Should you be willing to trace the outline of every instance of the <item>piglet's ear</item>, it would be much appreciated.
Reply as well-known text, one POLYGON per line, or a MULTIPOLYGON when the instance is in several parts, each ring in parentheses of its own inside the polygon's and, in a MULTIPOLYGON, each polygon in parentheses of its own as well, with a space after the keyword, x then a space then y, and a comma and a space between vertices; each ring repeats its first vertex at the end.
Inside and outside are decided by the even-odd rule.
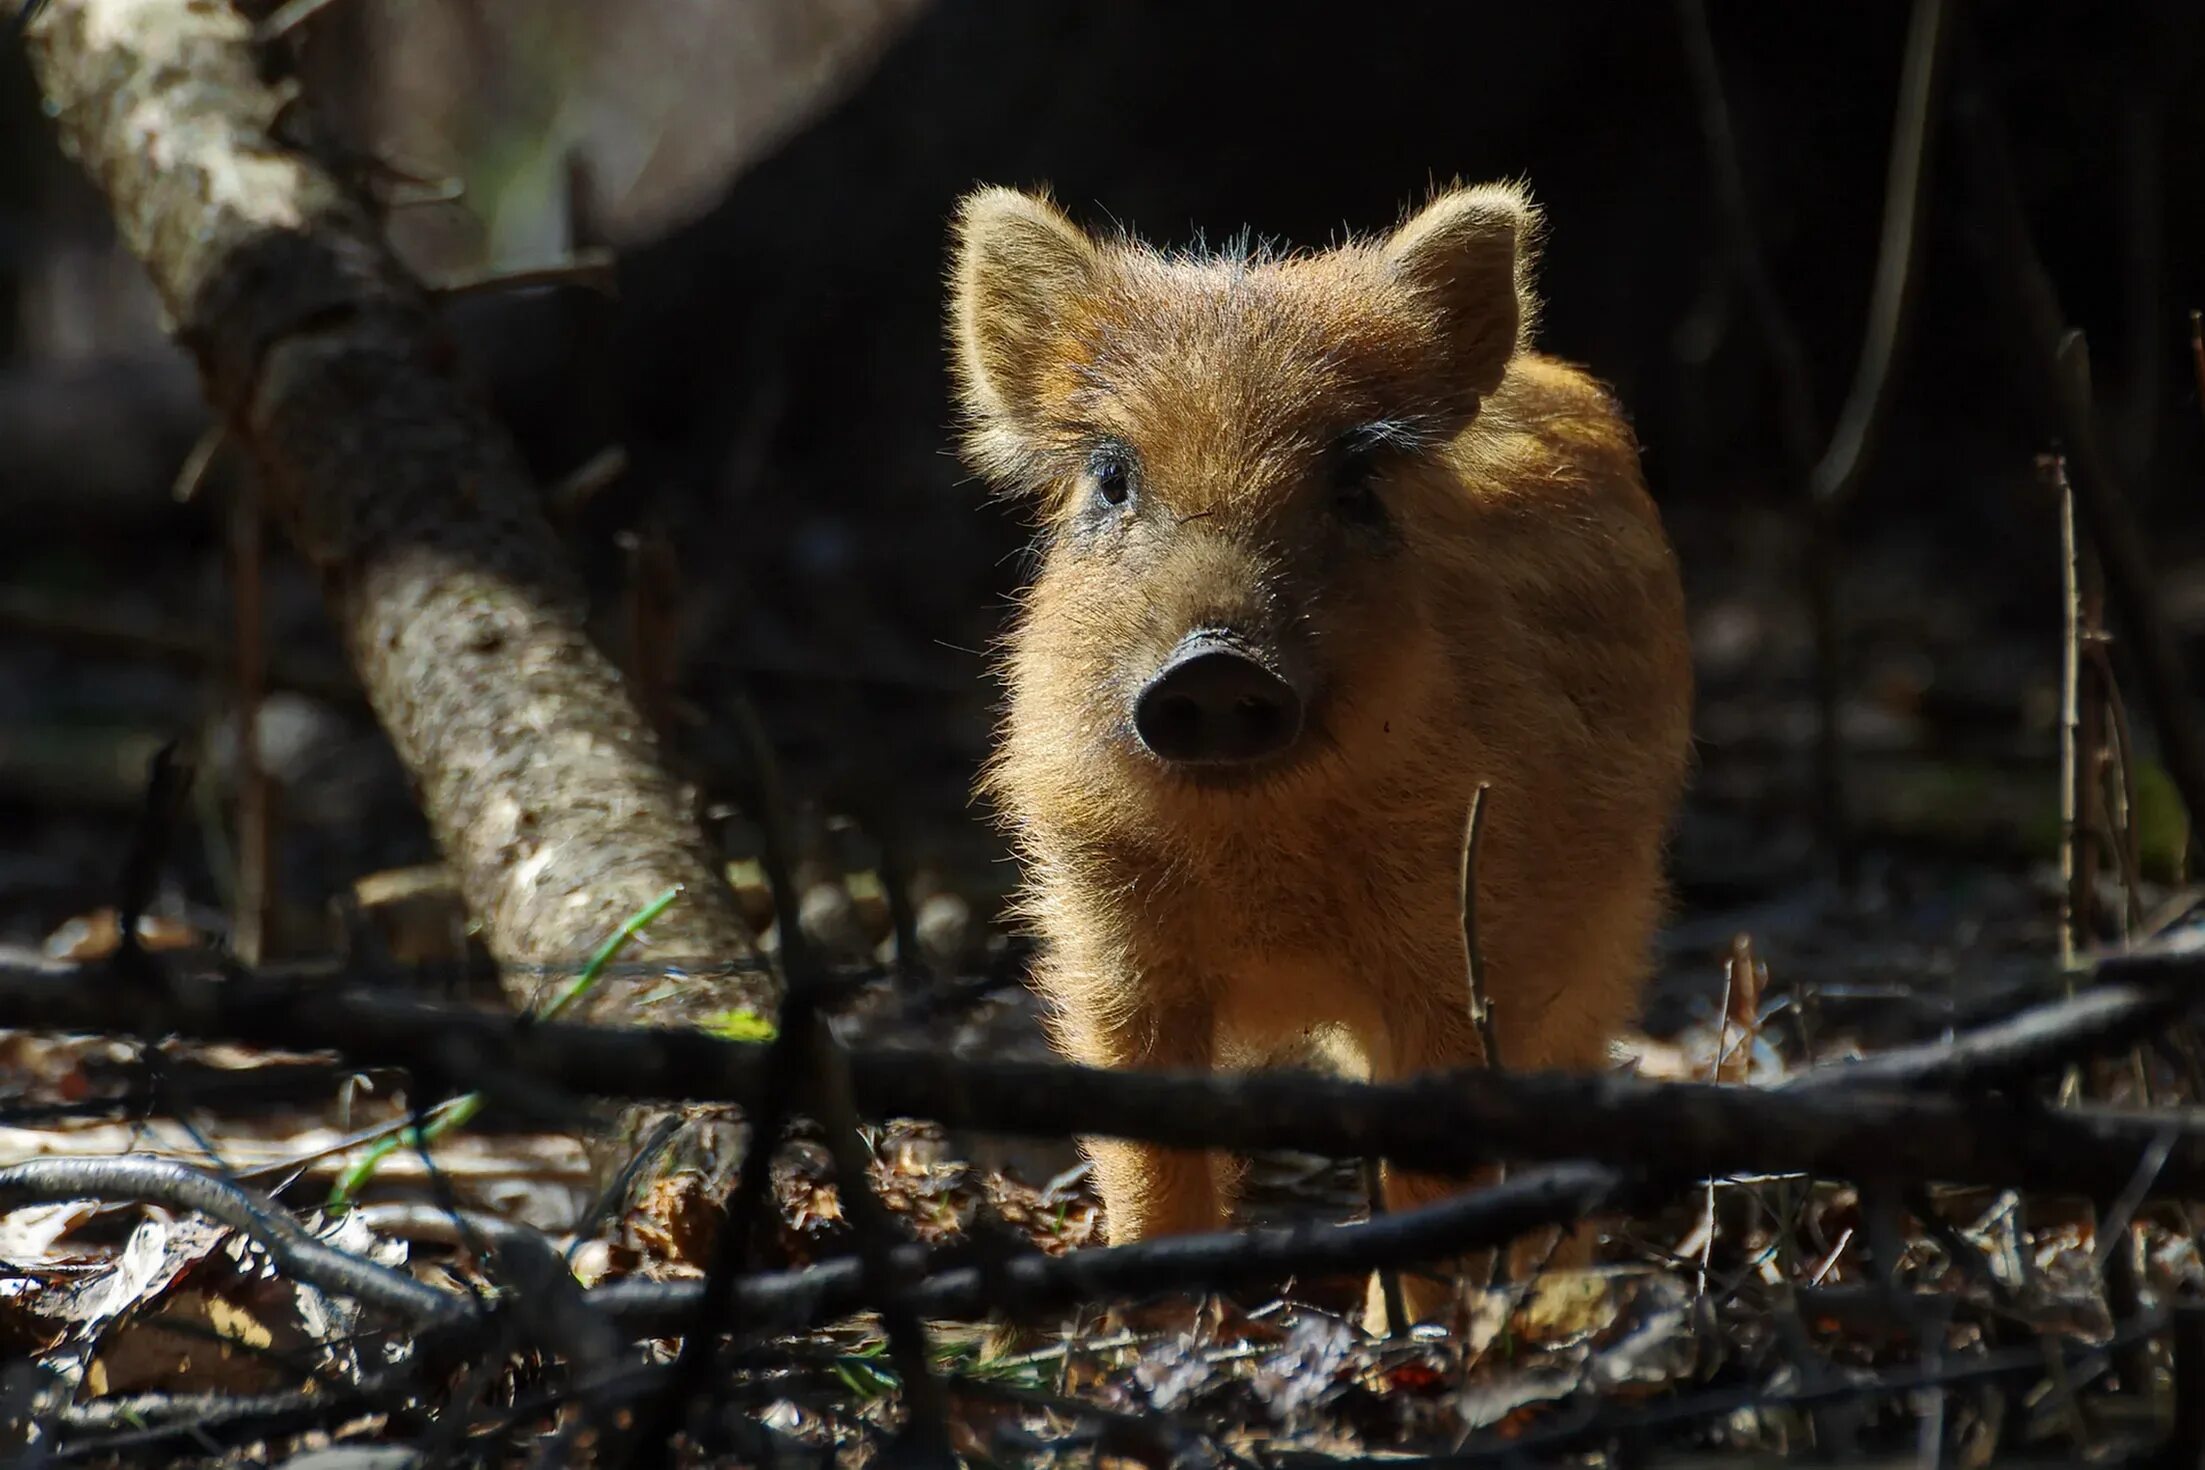
POLYGON ((1450 373, 1460 391, 1484 397, 1498 384, 1520 341, 1528 339, 1535 308, 1530 277, 1540 217, 1524 191, 1513 184, 1495 184, 1453 189, 1441 194, 1381 244, 1381 259, 1411 291, 1419 309, 1431 313, 1436 337, 1446 345, 1450 373))
POLYGON ((960 389, 966 409, 978 418, 1015 421, 1030 419, 1036 410, 1040 377, 1079 302, 1093 291, 1098 260, 1095 245, 1049 201, 1010 188, 979 189, 962 200, 955 222, 952 274, 952 335, 960 389))

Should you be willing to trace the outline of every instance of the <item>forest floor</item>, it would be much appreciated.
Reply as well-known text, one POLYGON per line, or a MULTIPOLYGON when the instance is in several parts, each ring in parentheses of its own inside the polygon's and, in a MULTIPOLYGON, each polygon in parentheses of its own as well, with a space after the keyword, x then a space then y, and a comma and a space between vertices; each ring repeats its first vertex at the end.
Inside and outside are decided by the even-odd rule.
MULTIPOLYGON (((954 1444, 975 1459, 1275 1464, 1408 1451, 1480 1460, 1638 1449, 1887 1455, 1900 1464, 2103 1458, 2147 1439, 2163 1398, 2137 1376, 2132 1317, 2205 1285, 2196 1238, 2181 1211, 2149 1209, 2122 1223, 2123 1268, 2088 1210, 2005 1191, 1946 1191, 1887 1209, 1848 1184, 1772 1175, 1684 1191, 1665 1209, 1603 1220, 1598 1266, 1465 1289, 1452 1325, 1385 1340, 1359 1330, 1364 1280, 1295 1281, 1146 1329, 1097 1307, 1013 1338, 978 1322, 935 1324, 954 1444)), ((1628 1065, 1651 1077, 1770 1084, 1817 1063, 1940 1035, 1976 999, 2054 965, 2060 930, 2057 602, 2038 620, 1996 614, 1918 538, 1867 543, 1855 558, 1846 716, 1859 881, 1841 890, 1820 863, 1811 808, 1807 643, 1781 518, 1695 514, 1676 519, 1694 594, 1700 760, 1674 852, 1678 903, 1628 1065)), ((420 1104, 392 1074, 275 1076, 300 1062, 228 1045, 169 1043, 165 1063, 270 1079, 176 1114, 146 1110, 136 1043, 0 1030, 0 1162, 141 1153, 218 1167, 276 1194, 332 1241, 445 1285, 487 1284, 462 1221, 470 1211, 542 1230, 588 1282, 699 1277, 718 1214, 696 1179, 670 1175, 608 1223, 594 1214, 589 1158, 573 1133, 519 1131, 489 1115, 421 1152, 392 1152, 350 1213, 321 1212, 333 1183, 420 1104)), ((202 754, 200 794, 153 912, 150 947, 223 940, 235 876, 220 561, 207 547, 78 544, 8 585, 17 636, 1 639, 0 938, 18 960, 93 959, 114 950, 113 895, 152 751, 179 733, 202 754)), ((187 1433, 171 1422, 181 1395, 263 1396, 360 1378, 372 1353, 402 1356, 231 1229, 182 1212, 75 1202, 0 1213, 0 1348, 56 1376, 76 1403, 70 1452, 237 1461, 315 1445, 419 1442, 408 1415, 371 1410, 299 1431, 187 1433)), ((282 938, 296 955, 321 956, 367 932, 403 958, 461 958, 448 898, 331 903, 361 879, 432 858, 395 763, 355 700, 306 582, 279 559, 268 574, 278 691, 262 709, 261 748, 278 790, 282 938)), ((926 964, 937 977, 997 976, 920 1006, 909 985, 861 984, 842 1007, 846 1030, 991 1055, 1041 1055, 1031 1004, 994 917, 1008 872, 964 786, 987 726, 984 686, 865 757, 918 772, 892 820, 902 881, 918 880, 926 964)), ((1014 1236, 1053 1253, 1101 1242, 1098 1204, 1071 1146, 966 1138, 905 1122, 871 1132, 873 1182, 896 1219, 928 1245, 1014 1236)), ((803 679, 755 686, 809 805, 806 911, 820 944, 853 966, 890 952, 877 813, 852 830, 804 752, 838 727, 855 743, 847 688, 821 706, 803 679)), ((779 1343, 770 1364, 741 1370, 727 1400, 775 1443, 872 1456, 900 1397, 871 1318, 779 1343)), ((575 1409, 547 1355, 519 1351, 440 1406, 472 1455, 525 1457, 575 1409)), ((2162 781, 2139 767, 2140 883, 2103 885, 2108 943, 2188 935, 2199 894, 2177 880, 2162 781)), ((780 1162, 777 1267, 847 1252, 851 1230, 816 1133, 780 1162)), ((1257 1161, 1247 1208, 1256 1219, 1360 1214, 1367 1198, 1353 1164, 1284 1156, 1257 1161)), ((2164 1106, 2189 1088, 2169 1057, 2143 1053, 2080 1078, 2086 1096, 2164 1106)), ((10 1371, 0 1399, 25 1404, 29 1381, 10 1371)))

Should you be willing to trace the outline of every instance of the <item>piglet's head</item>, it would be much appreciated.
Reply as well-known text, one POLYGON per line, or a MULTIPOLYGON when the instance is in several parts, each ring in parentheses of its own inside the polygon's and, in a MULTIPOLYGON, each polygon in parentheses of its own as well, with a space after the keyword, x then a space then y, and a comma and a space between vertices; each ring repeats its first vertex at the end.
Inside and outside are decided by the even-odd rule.
POLYGON ((1366 757, 1375 743, 1408 738, 1428 701, 1444 697, 1450 669, 1425 615, 1434 579, 1457 575, 1461 478, 1450 462, 1529 330, 1529 251, 1538 218, 1519 188, 1487 186, 1446 191, 1389 236, 1314 253, 1165 254, 1128 240, 1089 236, 1043 197, 987 188, 964 200, 956 223, 952 291, 953 358, 973 464, 1004 492, 1029 497, 1043 529, 1042 565, 1009 648, 1015 738, 1103 779, 1132 777, 1153 789, 1245 789, 1366 757))

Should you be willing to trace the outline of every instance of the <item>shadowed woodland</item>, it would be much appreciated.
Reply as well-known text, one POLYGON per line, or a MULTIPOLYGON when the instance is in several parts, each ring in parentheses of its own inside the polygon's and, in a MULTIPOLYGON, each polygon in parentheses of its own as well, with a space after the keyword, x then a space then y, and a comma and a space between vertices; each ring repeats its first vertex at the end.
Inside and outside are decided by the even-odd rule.
POLYGON ((2205 13, 2180 4, 1336 6, 872 0, 670 3, 47 0, 14 19, 0 70, 0 886, 0 1428, 12 1463, 792 1463, 2189 1465, 2205 1457, 2205 1132, 2192 822, 2205 793, 2205 270, 2205 13), (978 182, 1047 187, 1079 223, 1172 244, 1367 236, 1451 179, 1525 179, 1546 214, 1538 344, 1613 386, 1684 574, 1698 704, 1653 984, 1615 1070, 1584 1078, 1493 1068, 1399 1082, 1092 1072, 1057 1059, 1038 1027, 1009 851, 973 788, 1000 710, 990 651, 1037 559, 1033 525, 960 462, 942 324, 951 209, 978 182), (1233 1232, 1111 1245, 1077 1135, 1252 1152, 1246 1219, 1233 1232), (1447 1321, 1366 1334, 1363 1287, 1590 1217, 1601 1241, 1589 1270, 1519 1251, 1460 1287, 1447 1321), (1370 1209, 1376 1159, 1500 1183, 1405 1213, 1370 1209))

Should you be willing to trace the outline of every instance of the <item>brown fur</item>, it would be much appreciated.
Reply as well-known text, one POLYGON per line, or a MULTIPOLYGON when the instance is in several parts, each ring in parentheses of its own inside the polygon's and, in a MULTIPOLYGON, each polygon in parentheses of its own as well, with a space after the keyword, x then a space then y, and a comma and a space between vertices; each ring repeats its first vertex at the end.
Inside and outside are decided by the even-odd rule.
MULTIPOLYGON (((1502 1057, 1511 1068, 1594 1068, 1635 1008, 1662 899, 1661 846, 1686 770, 1691 677, 1678 573, 1617 405, 1584 373, 1528 349, 1534 209, 1517 187, 1489 186, 1445 192, 1390 236, 1309 254, 1174 255, 1083 234, 1043 198, 992 188, 964 200, 957 222, 952 332, 971 460, 1001 487, 1037 497, 1047 548, 1007 648, 1008 715, 987 781, 1029 869, 1025 912, 1045 944, 1036 979, 1064 1054, 1104 1067, 1242 1068, 1317 1058, 1379 1080, 1477 1062, 1456 906, 1460 842, 1473 789, 1490 783, 1481 851, 1480 936, 1502 1057), (1130 699, 1189 629, 1230 626, 1309 689, 1309 727, 1289 755, 1248 776, 1194 778, 1151 757, 1130 733, 1130 699), (1344 522, 1333 457, 1341 433, 1375 422, 1389 445, 1371 475, 1384 527, 1344 522), (1139 475, 1130 507, 1105 509, 1088 458, 1104 440, 1127 448, 1139 475)), ((1232 1200, 1228 1164, 1130 1142, 1091 1143, 1113 1240, 1218 1227, 1232 1200)), ((1389 1204, 1408 1207, 1462 1186, 1389 1172, 1389 1204)))

